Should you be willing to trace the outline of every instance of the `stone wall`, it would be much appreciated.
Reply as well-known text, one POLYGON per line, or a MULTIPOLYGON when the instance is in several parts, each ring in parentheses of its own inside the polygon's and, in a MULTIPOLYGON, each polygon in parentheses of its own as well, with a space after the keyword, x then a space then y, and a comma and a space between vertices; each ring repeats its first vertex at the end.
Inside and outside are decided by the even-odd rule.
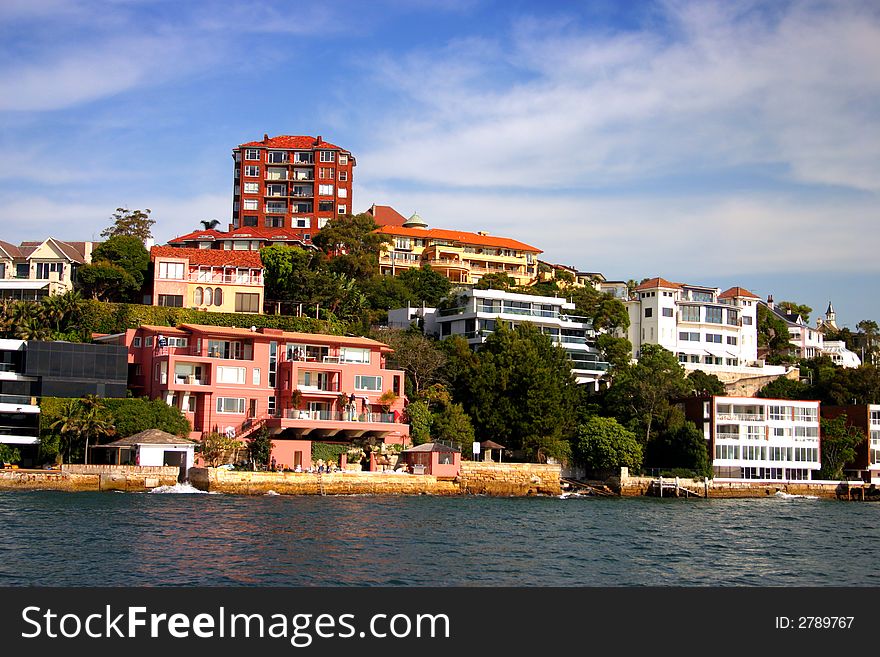
POLYGON ((560 479, 561 465, 518 463, 500 463, 463 461, 459 479, 462 493, 494 495, 500 496, 561 495, 560 479))
POLYGON ((725 390, 725 394, 731 396, 753 397, 760 389, 775 380, 782 377, 794 380, 799 380, 800 372, 798 368, 793 368, 786 373, 781 375, 743 377, 728 381, 719 376, 724 384, 725 390))
POLYGON ((72 492, 81 491, 107 491, 111 490, 132 491, 143 491, 162 486, 176 484, 179 471, 178 467, 104 466, 63 466, 62 470, 42 470, 6 469, 0 470, 0 489, 49 490, 56 490, 72 492))

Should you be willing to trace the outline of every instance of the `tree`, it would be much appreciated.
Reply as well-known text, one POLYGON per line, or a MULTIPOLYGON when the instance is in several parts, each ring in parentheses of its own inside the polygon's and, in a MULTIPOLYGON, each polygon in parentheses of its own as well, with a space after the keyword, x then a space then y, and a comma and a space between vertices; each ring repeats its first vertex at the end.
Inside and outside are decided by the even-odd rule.
POLYGON ((118 236, 133 236, 144 242, 152 237, 151 228, 155 221, 149 218, 151 211, 150 209, 140 210, 130 210, 127 208, 117 208, 115 213, 110 218, 114 220, 114 224, 101 232, 101 236, 107 238, 118 236))
POLYGON ((880 328, 875 320, 862 320, 856 325, 859 332, 859 340, 864 343, 864 355, 863 362, 875 363, 877 352, 877 336, 880 328))
POLYGON ((726 391, 724 385, 716 375, 706 373, 701 370, 694 370, 687 375, 687 379, 697 396, 708 396, 715 395, 720 396, 725 395, 726 391))
POLYGON ((446 354, 450 361, 445 372, 451 383, 454 401, 462 404, 471 417, 478 438, 498 440, 512 449, 521 449, 541 462, 549 456, 564 459, 570 454, 569 441, 572 434, 578 394, 567 356, 533 325, 526 324, 510 329, 502 324, 488 338, 476 354, 470 355, 461 349, 460 343, 451 345, 446 354))
POLYGON ((605 361, 610 364, 612 374, 621 368, 626 367, 631 362, 632 345, 627 338, 619 338, 606 333, 602 333, 597 337, 596 344, 605 361))
POLYGON ((420 400, 409 403, 406 409, 406 416, 407 420, 410 425, 410 435, 413 445, 418 445, 430 442, 431 436, 431 427, 432 415, 427 401, 420 400))
POLYGON ((405 371, 411 386, 411 392, 414 397, 418 397, 423 389, 439 381, 442 368, 446 361, 446 357, 435 340, 430 339, 420 332, 412 330, 405 331, 389 329, 373 336, 378 340, 386 343, 395 351, 390 358, 397 367, 405 371))
POLYGON ((631 426, 639 428, 643 445, 647 445, 651 439, 652 428, 657 421, 666 417, 671 400, 687 395, 691 388, 685 377, 685 373, 674 354, 658 345, 644 344, 641 348, 641 353, 637 363, 620 368, 616 372, 614 385, 608 391, 607 400, 616 417, 631 426))
POLYGON ((837 480, 844 479, 844 467, 856 458, 856 448, 865 438, 858 428, 847 426, 846 421, 847 417, 845 413, 835 418, 820 418, 821 436, 821 463, 820 478, 828 480, 837 480))
POLYGON ((196 449, 202 456, 206 463, 213 467, 228 463, 234 458, 241 444, 236 438, 227 436, 216 432, 210 432, 203 435, 201 442, 197 445, 196 449))
POLYGON ((137 237, 126 235, 115 235, 96 247, 92 257, 92 262, 108 262, 119 266, 131 276, 138 290, 143 286, 145 276, 150 260, 149 253, 141 240, 137 237))
POLYGON ((593 324, 593 328, 597 331, 606 331, 612 333, 619 331, 626 331, 630 325, 630 320, 628 311, 625 305, 619 299, 607 294, 600 297, 590 315, 593 324))
POLYGON ((788 325, 772 311, 762 304, 757 305, 757 328, 758 346, 768 348, 771 355, 788 356, 792 350, 788 325))
POLYGON ((8 445, 0 443, 0 465, 6 463, 13 464, 18 462, 21 460, 20 451, 16 448, 11 447, 8 445))
POLYGON ((79 268, 77 280, 78 288, 85 294, 98 301, 117 301, 129 296, 139 288, 134 278, 121 266, 104 261, 85 265, 79 268))
POLYGON ((211 220, 201 220, 200 222, 205 230, 214 230, 219 226, 221 222, 215 218, 211 220))
POLYGON ((169 405, 160 399, 150 399, 146 397, 138 398, 108 399, 103 402, 111 417, 118 433, 122 437, 127 437, 148 429, 154 428, 183 437, 188 437, 192 428, 189 421, 179 409, 169 405))
POLYGON ((116 431, 104 405, 96 398, 92 396, 84 398, 71 400, 65 404, 61 416, 51 424, 51 428, 58 432, 62 441, 62 454, 66 454, 68 462, 79 451, 81 442, 83 447, 83 453, 87 463, 88 455, 88 447, 90 438, 94 438, 97 443, 102 438, 114 435, 116 431))
POLYGON ((474 439, 474 430, 470 419, 461 404, 455 403, 446 405, 432 416, 431 435, 434 440, 446 443, 457 443, 462 451, 462 455, 469 453, 474 439))
POLYGON ((646 465, 656 468, 689 470, 700 476, 711 476, 711 466, 707 450, 707 442, 703 434, 693 422, 688 421, 661 432, 647 446, 645 456, 646 465))
POLYGON ((797 379, 792 379, 782 376, 772 381, 764 386, 757 392, 756 396, 760 398, 783 399, 790 399, 794 400, 811 398, 810 391, 810 386, 797 379))
POLYGON ((391 241, 390 236, 377 232, 379 228, 370 214, 340 216, 330 220, 313 238, 313 243, 332 259, 327 264, 332 271, 344 274, 354 280, 371 277, 378 272, 378 259, 383 246, 391 241))
POLYGON ((811 314, 813 309, 811 307, 790 301, 783 301, 778 304, 780 309, 789 314, 794 315, 799 315, 805 323, 809 323, 811 314))
POLYGON ((516 283, 515 279, 501 272, 492 272, 482 276, 478 282, 474 285, 474 289, 483 290, 493 289, 494 290, 509 291, 516 283))
POLYGON ((435 307, 445 298, 449 295, 453 284, 444 276, 427 265, 423 265, 418 268, 410 268, 401 273, 397 277, 410 291, 410 298, 416 302, 435 307))
POLYGON ((626 429, 613 418, 594 416, 585 423, 578 425, 573 452, 575 459, 591 470, 608 470, 624 467, 640 469, 643 459, 643 450, 634 433, 626 429))
POLYGON ((249 459, 257 465, 267 466, 270 462, 273 445, 269 431, 264 427, 254 432, 248 439, 248 444, 247 446, 249 459))

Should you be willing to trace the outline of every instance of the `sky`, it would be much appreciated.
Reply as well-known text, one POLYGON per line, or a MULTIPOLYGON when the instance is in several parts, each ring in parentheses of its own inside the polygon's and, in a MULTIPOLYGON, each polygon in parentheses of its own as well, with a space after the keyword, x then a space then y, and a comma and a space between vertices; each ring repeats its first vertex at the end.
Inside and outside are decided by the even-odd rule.
POLYGON ((622 280, 652 277, 725 288, 734 285, 813 307, 812 323, 832 300, 841 326, 880 317, 880 239, 880 6, 874 0, 667 2, 471 0, 397 0, 297 2, 1 0, 0 7, 0 239, 14 243, 52 236, 73 241, 97 238, 116 208, 151 209, 157 244, 197 228, 202 219, 230 220, 233 179, 232 147, 270 134, 319 135, 355 154, 353 209, 389 204, 407 216, 417 211, 432 227, 477 231, 518 239, 544 250, 543 259, 622 280))

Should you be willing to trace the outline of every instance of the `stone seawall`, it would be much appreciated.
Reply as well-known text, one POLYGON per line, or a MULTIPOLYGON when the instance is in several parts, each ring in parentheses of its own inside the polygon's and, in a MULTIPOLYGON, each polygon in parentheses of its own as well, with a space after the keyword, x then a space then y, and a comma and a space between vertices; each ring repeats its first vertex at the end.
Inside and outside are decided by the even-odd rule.
POLYGON ((189 472, 189 483, 202 490, 232 494, 262 495, 270 492, 291 495, 345 495, 360 494, 381 495, 442 495, 480 494, 503 496, 560 495, 560 466, 531 464, 500 464, 463 462, 460 477, 453 480, 441 479, 431 475, 417 475, 375 472, 299 473, 250 472, 208 468, 192 468, 189 472))
POLYGON ((471 462, 464 461, 462 465, 460 479, 461 493, 480 494, 503 496, 561 495, 561 481, 560 483, 561 466, 544 464, 471 462))
POLYGON ((179 471, 178 467, 96 466, 63 466, 61 471, 10 469, 0 470, 0 490, 56 490, 69 492, 118 490, 125 491, 145 491, 156 487, 176 484, 179 471))

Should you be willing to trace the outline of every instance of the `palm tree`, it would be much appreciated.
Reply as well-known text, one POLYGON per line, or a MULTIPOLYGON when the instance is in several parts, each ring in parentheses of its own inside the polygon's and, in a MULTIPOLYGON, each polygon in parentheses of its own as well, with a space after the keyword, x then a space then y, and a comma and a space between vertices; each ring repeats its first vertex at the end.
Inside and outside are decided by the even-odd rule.
POLYGON ((200 222, 203 226, 205 230, 211 230, 215 229, 220 225, 221 221, 214 219, 210 220, 202 220, 200 222))
POLYGON ((101 438, 115 435, 115 429, 111 421, 105 415, 105 408, 101 403, 99 399, 93 396, 89 396, 82 399, 72 400, 66 403, 59 419, 52 423, 51 428, 57 430, 62 438, 62 452, 66 452, 69 460, 74 445, 84 440, 85 458, 87 464, 88 458, 89 437, 95 437, 96 444, 101 438))

